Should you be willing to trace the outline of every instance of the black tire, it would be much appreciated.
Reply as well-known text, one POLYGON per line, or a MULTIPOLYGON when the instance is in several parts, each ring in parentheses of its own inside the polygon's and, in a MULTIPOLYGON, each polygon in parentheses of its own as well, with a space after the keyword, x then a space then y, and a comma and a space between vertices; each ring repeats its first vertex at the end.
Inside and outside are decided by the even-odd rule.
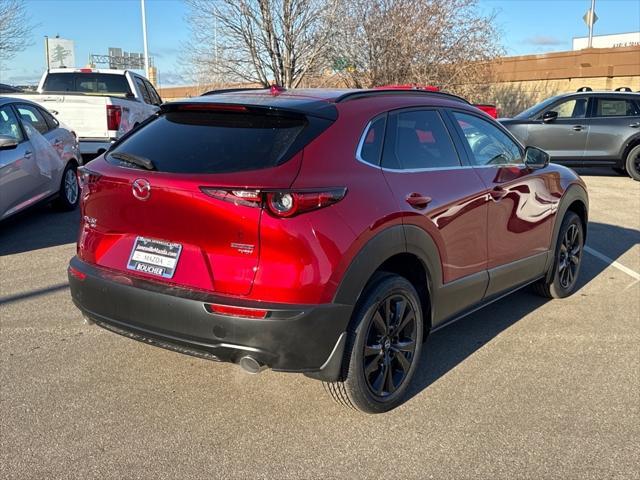
POLYGON ((632 177, 635 181, 640 181, 640 145, 637 145, 628 153, 625 165, 628 175, 632 177))
POLYGON ((419 296, 412 284, 401 276, 390 274, 375 276, 363 293, 362 297, 355 309, 348 335, 343 362, 341 380, 336 382, 324 382, 325 388, 335 401, 344 406, 368 413, 383 413, 396 407, 403 402, 420 357, 423 338, 423 316, 419 296))
POLYGON ((544 297, 556 299, 567 297, 575 291, 584 252, 584 231, 582 222, 579 216, 573 212, 568 211, 563 219, 558 238, 552 268, 553 274, 549 282, 547 276, 534 284, 534 288, 538 294, 544 297))
POLYGON ((77 179, 77 164, 73 161, 69 161, 63 172, 59 192, 54 204, 57 209, 64 211, 70 211, 78 207, 80 196, 80 191, 77 179))

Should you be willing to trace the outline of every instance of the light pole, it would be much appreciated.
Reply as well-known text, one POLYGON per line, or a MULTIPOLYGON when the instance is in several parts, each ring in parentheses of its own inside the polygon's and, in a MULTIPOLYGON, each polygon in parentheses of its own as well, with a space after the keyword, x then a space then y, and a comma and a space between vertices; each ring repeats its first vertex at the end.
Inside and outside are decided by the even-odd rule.
POLYGON ((149 79, 149 60, 148 51, 147 36, 146 25, 145 4, 145 0, 141 0, 142 24, 143 35, 144 51, 144 56, 145 76, 149 79))
POLYGON ((589 31, 588 44, 588 48, 592 48, 593 32, 593 25, 595 22, 595 0, 591 0, 591 7, 589 15, 589 31))

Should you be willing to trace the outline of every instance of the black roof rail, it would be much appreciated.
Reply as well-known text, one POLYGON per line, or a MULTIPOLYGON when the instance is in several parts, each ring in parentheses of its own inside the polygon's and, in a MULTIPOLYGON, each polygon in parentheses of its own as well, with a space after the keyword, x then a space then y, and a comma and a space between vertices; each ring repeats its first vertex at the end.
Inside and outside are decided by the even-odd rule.
POLYGON ((577 92, 589 92, 593 91, 591 87, 585 86, 584 86, 577 89, 577 92))
POLYGON ((416 95, 441 96, 470 105, 471 103, 467 100, 456 95, 444 92, 416 89, 371 89, 369 90, 359 90, 348 92, 336 98, 334 103, 339 103, 345 101, 372 96, 385 95, 416 95))
POLYGON ((614 90, 614 91, 621 92, 632 92, 632 89, 629 87, 619 87, 614 90))
POLYGON ((266 90, 270 87, 246 87, 244 88, 236 88, 218 89, 209 91, 202 94, 199 96, 206 96, 226 93, 230 93, 246 91, 251 91, 266 90))

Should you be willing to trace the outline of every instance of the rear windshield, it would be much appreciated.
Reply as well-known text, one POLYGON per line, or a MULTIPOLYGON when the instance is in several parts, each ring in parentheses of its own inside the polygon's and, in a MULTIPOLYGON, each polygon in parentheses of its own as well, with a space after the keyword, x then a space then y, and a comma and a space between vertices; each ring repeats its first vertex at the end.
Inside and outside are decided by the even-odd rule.
POLYGON ((127 79, 124 75, 93 73, 73 73, 51 73, 47 75, 43 88, 43 92, 66 92, 109 95, 125 95, 131 92, 127 79))
POLYGON ((197 111, 176 111, 163 114, 115 146, 107 157, 109 162, 122 165, 122 160, 110 154, 124 153, 150 160, 157 171, 180 173, 224 173, 269 168, 283 163, 296 152, 296 140, 308 124, 304 116, 227 112, 197 111))

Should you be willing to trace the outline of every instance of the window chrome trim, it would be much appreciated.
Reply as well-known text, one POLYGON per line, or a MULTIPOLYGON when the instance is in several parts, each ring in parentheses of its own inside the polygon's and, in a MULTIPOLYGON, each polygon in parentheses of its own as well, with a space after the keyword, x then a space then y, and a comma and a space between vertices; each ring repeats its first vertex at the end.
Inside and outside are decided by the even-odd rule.
POLYGON ((460 166, 438 167, 428 167, 416 169, 396 169, 381 167, 381 170, 396 173, 414 173, 427 172, 438 171, 459 170, 477 168, 472 166, 468 166, 460 166))
POLYGON ((372 164, 368 162, 361 157, 361 151, 364 145, 365 140, 372 125, 375 120, 371 120, 367 124, 359 141, 356 151, 356 160, 369 166, 376 168, 381 168, 381 166, 372 164))

